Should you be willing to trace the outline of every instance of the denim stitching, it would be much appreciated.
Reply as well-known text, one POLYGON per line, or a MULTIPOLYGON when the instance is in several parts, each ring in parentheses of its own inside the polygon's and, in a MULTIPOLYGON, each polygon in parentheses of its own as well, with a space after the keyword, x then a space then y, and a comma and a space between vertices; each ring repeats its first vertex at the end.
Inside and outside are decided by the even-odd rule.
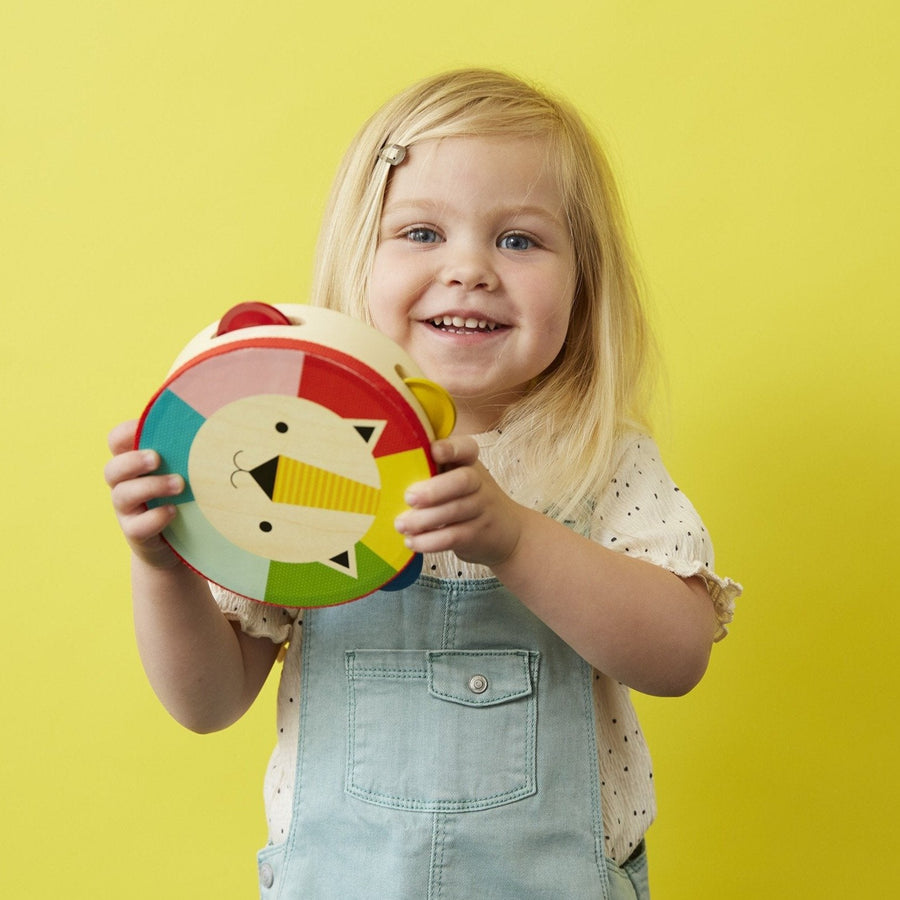
MULTIPOLYGON (((355 663, 355 651, 347 651, 345 662, 350 684, 348 703, 347 779, 345 789, 350 795, 379 806, 413 811, 458 812, 491 808, 533 795, 535 791, 536 739, 536 699, 533 685, 537 675, 540 653, 535 651, 522 651, 521 657, 531 683, 530 700, 525 714, 523 768, 519 775, 521 783, 510 789, 486 796, 456 800, 411 799, 359 787, 353 781, 356 731, 355 724, 357 697, 354 683, 358 680, 356 673, 367 673, 376 677, 385 677, 384 672, 403 680, 425 680, 426 672, 421 669, 369 666, 356 668, 355 663)), ((455 655, 473 657, 508 657, 521 655, 516 651, 462 651, 445 654, 441 651, 434 651, 435 655, 455 655)))
POLYGON ((427 651, 429 693, 435 696, 473 706, 489 706, 531 695, 534 689, 529 666, 532 651, 457 651, 427 651), (444 657, 451 658, 469 657, 474 658, 484 658, 488 657, 518 659, 521 663, 522 687, 512 689, 501 695, 487 694, 478 697, 463 693, 456 694, 447 689, 441 689, 435 685, 435 674, 431 661, 444 657))
POLYGON ((443 813, 436 812, 433 818, 432 849, 428 888, 428 900, 439 900, 442 893, 442 877, 444 862, 444 853, 446 837, 446 823, 443 813))

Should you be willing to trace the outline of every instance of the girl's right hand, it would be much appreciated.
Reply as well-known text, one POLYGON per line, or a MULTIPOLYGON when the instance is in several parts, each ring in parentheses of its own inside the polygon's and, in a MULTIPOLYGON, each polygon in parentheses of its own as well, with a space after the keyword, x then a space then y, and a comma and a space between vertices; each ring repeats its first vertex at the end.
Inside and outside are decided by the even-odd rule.
POLYGON ((175 505, 169 504, 148 508, 148 501, 175 497, 185 489, 183 477, 173 474, 152 474, 160 467, 161 459, 154 450, 134 450, 138 421, 132 420, 115 427, 109 434, 108 443, 113 456, 104 469, 105 479, 111 490, 112 503, 124 536, 136 556, 152 567, 162 569, 175 567, 181 561, 160 535, 176 515, 175 505))

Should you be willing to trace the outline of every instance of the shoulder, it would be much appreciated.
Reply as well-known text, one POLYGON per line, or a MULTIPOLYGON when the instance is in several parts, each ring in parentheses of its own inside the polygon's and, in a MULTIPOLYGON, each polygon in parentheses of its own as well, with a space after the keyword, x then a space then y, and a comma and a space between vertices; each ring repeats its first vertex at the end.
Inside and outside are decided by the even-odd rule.
POLYGON ((734 600, 742 593, 740 584, 716 574, 712 541, 698 512, 667 471, 655 441, 648 436, 635 434, 623 439, 615 472, 606 488, 598 494, 592 512, 590 534, 593 539, 609 548, 660 566, 684 578, 699 576, 707 583, 720 623, 720 637, 733 616, 734 600))
POLYGON ((631 432, 620 438, 613 454, 613 473, 608 483, 599 487, 595 499, 599 505, 607 504, 611 509, 635 500, 652 500, 657 503, 670 499, 680 491, 663 463, 659 449, 653 438, 646 434, 631 432))
POLYGON ((656 442, 646 434, 630 433, 620 439, 615 456, 616 461, 611 478, 597 489, 592 506, 594 527, 600 526, 624 535, 641 533, 682 531, 686 527, 704 531, 696 511, 670 475, 663 462, 656 442))

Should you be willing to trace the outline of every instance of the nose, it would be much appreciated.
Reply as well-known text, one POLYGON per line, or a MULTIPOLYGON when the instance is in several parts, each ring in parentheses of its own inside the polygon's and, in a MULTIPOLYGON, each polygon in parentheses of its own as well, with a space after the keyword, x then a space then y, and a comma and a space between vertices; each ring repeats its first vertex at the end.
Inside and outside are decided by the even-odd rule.
POLYGON ((462 245, 452 248, 447 246, 446 257, 439 276, 442 284, 449 287, 460 287, 466 290, 494 290, 500 281, 489 252, 486 248, 462 245))

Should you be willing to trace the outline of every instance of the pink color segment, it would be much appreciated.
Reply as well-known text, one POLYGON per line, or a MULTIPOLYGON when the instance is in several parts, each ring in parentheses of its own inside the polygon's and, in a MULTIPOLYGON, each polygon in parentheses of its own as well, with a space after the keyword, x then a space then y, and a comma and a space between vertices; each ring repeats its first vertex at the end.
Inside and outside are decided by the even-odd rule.
POLYGON ((258 346, 230 348, 226 346, 221 352, 205 358, 176 375, 168 386, 170 390, 204 417, 208 418, 225 404, 246 397, 267 394, 298 396, 305 354, 298 350, 258 346))

